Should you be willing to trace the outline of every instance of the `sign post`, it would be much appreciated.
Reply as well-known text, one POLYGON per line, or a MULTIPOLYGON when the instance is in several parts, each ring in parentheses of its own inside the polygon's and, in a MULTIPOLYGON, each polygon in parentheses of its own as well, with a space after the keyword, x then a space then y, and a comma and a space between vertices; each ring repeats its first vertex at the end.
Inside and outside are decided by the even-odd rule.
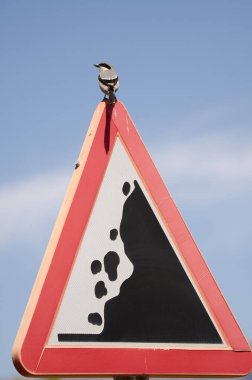
POLYGON ((248 374, 251 369, 251 349, 228 306, 148 153, 125 107, 118 100, 114 105, 105 100, 99 104, 95 112, 52 235, 14 345, 13 358, 15 366, 22 374, 32 376, 112 376, 117 380, 121 378, 143 380, 151 376, 236 376, 248 374))

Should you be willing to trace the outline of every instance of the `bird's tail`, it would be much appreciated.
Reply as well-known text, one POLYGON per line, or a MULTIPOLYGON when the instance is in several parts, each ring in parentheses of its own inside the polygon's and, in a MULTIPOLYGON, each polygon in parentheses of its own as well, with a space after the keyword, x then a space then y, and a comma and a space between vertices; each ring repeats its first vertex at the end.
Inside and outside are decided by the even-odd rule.
POLYGON ((114 91, 110 90, 112 91, 109 91, 109 102, 111 105, 114 104, 116 99, 114 91))

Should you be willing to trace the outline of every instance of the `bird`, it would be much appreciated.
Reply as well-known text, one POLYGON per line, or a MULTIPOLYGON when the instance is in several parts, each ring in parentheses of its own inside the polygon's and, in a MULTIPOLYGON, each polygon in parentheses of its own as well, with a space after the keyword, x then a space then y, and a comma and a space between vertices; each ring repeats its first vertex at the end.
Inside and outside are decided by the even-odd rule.
POLYGON ((106 95, 108 96, 109 102, 111 105, 115 103, 116 99, 115 92, 118 90, 119 86, 119 78, 115 69, 112 65, 104 62, 102 62, 98 64, 93 65, 99 69, 99 77, 98 75, 99 86, 102 92, 105 93, 104 99, 106 99, 106 95))

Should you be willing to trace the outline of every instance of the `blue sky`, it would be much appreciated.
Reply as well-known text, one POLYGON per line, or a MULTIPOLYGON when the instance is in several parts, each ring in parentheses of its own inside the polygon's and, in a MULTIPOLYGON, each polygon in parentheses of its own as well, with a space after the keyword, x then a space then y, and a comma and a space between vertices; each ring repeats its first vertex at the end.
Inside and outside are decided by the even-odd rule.
POLYGON ((103 60, 113 63, 119 73, 121 86, 117 96, 126 106, 186 222, 247 338, 252 340, 252 306, 251 297, 252 283, 251 224, 252 204, 251 200, 252 180, 252 82, 251 78, 252 56, 252 4, 250 0, 160 1, 113 1, 46 0, 30 1, 0 0, 0 44, 1 50, 0 73, 0 131, 1 135, 0 218, 0 306, 0 379, 17 375, 10 358, 12 345, 72 171, 95 107, 102 97, 97 84, 97 70, 91 65, 103 60))

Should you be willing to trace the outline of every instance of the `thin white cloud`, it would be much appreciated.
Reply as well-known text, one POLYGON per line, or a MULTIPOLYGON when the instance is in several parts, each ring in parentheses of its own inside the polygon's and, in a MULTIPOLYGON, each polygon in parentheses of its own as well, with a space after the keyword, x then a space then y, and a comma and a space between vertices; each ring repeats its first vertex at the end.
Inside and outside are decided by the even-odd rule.
POLYGON ((60 202, 63 198, 67 183, 67 173, 63 171, 43 174, 26 179, 19 182, 8 184, 0 189, 0 247, 4 247, 13 241, 17 242, 34 241, 48 223, 53 214, 57 212, 56 208, 59 208, 60 202))
POLYGON ((208 130, 223 130, 225 129, 228 134, 231 130, 235 131, 248 130, 251 123, 251 103, 252 99, 246 98, 241 99, 236 99, 225 101, 210 105, 208 107, 198 110, 187 115, 181 119, 178 118, 173 127, 174 130, 186 132, 190 135, 195 132, 198 134, 208 130))
POLYGON ((167 136, 160 141, 154 140, 152 144, 153 157, 172 194, 183 203, 199 203, 207 206, 209 202, 217 202, 236 197, 245 196, 251 193, 252 183, 252 138, 251 99, 230 99, 225 101, 210 105, 206 108, 191 113, 180 119, 178 118, 174 123, 167 131, 167 136))
POLYGON ((193 202, 203 201, 204 202, 220 201, 228 197, 234 197, 251 192, 252 186, 252 139, 247 139, 244 137, 215 132, 206 134, 202 136, 187 140, 178 141, 161 146, 158 152, 155 156, 157 165, 166 181, 168 185, 172 186, 183 200, 193 202))

